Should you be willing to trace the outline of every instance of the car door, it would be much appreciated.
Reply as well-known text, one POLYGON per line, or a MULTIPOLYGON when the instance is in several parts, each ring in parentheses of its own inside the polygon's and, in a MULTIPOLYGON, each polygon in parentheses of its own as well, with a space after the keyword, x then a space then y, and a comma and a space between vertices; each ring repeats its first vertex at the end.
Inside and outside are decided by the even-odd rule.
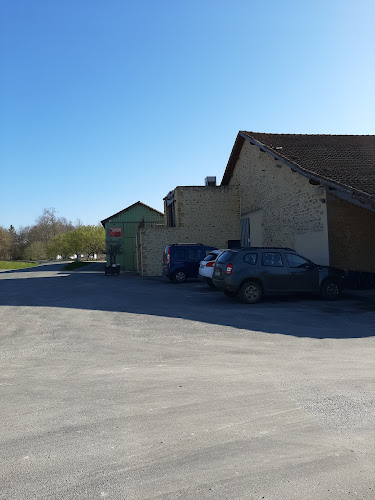
POLYGON ((260 275, 266 292, 277 292, 288 291, 290 286, 290 278, 289 271, 282 257, 282 252, 270 250, 268 251, 263 251, 262 254, 260 264, 260 275))
POLYGON ((193 247, 187 247, 187 271, 188 277, 194 278, 198 276, 199 270, 199 265, 202 259, 204 258, 205 254, 201 247, 191 246, 193 247))
POLYGON ((285 255, 291 279, 290 280, 291 291, 313 291, 319 289, 319 270, 317 266, 307 259, 297 254, 287 252, 285 255))
POLYGON ((176 246, 171 246, 171 255, 170 272, 172 273, 179 269, 184 271, 185 273, 186 261, 186 250, 184 247, 176 246))

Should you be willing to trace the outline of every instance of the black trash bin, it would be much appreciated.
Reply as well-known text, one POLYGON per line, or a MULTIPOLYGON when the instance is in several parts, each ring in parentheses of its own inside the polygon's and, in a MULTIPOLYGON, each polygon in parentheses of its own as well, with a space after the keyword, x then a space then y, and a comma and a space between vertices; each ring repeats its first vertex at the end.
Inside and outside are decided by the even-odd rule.
POLYGON ((105 275, 107 276, 111 275, 111 276, 115 275, 119 275, 120 273, 120 266, 119 264, 115 264, 111 266, 106 266, 105 269, 105 275))

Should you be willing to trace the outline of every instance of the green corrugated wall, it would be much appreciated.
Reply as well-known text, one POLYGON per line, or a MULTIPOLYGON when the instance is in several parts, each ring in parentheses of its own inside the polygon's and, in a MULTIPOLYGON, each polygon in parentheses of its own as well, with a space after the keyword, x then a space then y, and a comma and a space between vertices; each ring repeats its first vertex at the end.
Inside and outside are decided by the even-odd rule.
MULTIPOLYGON (((119 214, 110 218, 105 224, 106 238, 106 242, 113 241, 117 241, 121 239, 123 253, 116 258, 116 263, 120 264, 125 271, 135 271, 137 266, 136 261, 136 237, 138 229, 138 226, 142 219, 146 222, 151 222, 163 224, 164 222, 164 216, 158 212, 141 204, 135 204, 119 214), (122 238, 108 236, 109 228, 122 227, 122 238)), ((107 256, 107 263, 109 263, 109 256, 107 256)))

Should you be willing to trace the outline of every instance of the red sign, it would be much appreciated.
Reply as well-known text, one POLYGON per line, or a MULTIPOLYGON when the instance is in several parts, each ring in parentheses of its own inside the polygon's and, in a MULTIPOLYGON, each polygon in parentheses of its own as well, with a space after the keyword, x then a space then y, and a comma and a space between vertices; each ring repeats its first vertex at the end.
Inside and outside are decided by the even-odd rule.
POLYGON ((111 237, 122 237, 122 228, 109 228, 108 232, 108 236, 111 237))

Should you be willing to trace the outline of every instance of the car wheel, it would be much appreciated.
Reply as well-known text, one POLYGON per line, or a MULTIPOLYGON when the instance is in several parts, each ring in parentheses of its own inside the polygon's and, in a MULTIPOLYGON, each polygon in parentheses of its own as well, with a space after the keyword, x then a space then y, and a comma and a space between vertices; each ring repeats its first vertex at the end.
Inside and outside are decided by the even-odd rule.
POLYGON ((211 278, 207 278, 207 283, 209 286, 214 288, 215 286, 213 283, 212 279, 211 278))
POLYGON ((239 293, 239 298, 243 303, 252 304, 259 302, 262 297, 263 293, 261 286, 257 282, 253 281, 247 281, 240 286, 239 293))
POLYGON ((236 292, 227 290, 224 290, 224 294, 229 297, 234 297, 236 296, 236 292))
POLYGON ((328 279, 323 282, 323 283, 321 287, 321 297, 327 300, 334 300, 338 299, 341 295, 342 291, 342 288, 337 280, 332 279, 328 279))
POLYGON ((174 283, 180 284, 185 282, 186 280, 186 275, 183 271, 179 270, 181 271, 176 271, 173 275, 173 279, 174 283))

